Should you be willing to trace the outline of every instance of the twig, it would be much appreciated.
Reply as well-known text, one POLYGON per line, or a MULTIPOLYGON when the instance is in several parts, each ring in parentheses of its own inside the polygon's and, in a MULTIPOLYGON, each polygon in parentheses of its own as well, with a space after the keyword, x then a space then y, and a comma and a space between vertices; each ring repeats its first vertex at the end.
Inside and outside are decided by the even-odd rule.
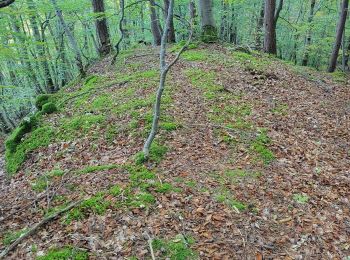
POLYGON ((9 246, 1 252, 0 257, 0 259, 2 259, 10 252, 14 249, 24 240, 29 237, 37 231, 37 230, 50 221, 56 218, 63 213, 70 210, 71 209, 82 202, 82 200, 80 200, 71 204, 65 208, 57 212, 56 213, 45 218, 41 221, 30 228, 29 231, 28 231, 17 239, 9 246))
POLYGON ((152 244, 153 240, 146 231, 146 235, 148 239, 148 244, 150 249, 152 260, 155 260, 156 259, 154 253, 153 247, 152 244))

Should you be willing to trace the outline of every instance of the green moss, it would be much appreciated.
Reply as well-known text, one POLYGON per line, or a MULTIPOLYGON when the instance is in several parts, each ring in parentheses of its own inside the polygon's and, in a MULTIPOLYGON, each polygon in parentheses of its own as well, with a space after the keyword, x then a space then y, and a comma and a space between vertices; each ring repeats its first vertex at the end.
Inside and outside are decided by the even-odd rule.
POLYGON ((278 115, 284 116, 288 114, 288 112, 289 106, 286 104, 279 104, 277 105, 272 109, 271 110, 272 113, 278 115))
POLYGON ((64 174, 65 173, 61 170, 53 170, 53 171, 46 173, 43 175, 37 178, 31 185, 33 190, 37 192, 42 192, 47 189, 47 186, 51 184, 52 179, 63 176, 64 174))
POLYGON ((89 257, 88 253, 79 249, 72 247, 68 246, 63 248, 57 249, 51 249, 46 255, 37 257, 36 259, 39 260, 87 260, 89 257))
POLYGON ((266 130, 262 129, 261 128, 259 133, 257 137, 253 140, 251 144, 250 149, 257 154, 259 160, 263 161, 264 164, 268 164, 272 162, 275 158, 274 154, 273 153, 268 147, 268 146, 271 142, 270 138, 267 135, 266 130))
POLYGON ((220 203, 223 203, 232 208, 239 211, 243 211, 247 209, 247 205, 244 203, 235 199, 234 198, 230 191, 224 188, 223 188, 215 195, 215 199, 220 203))
POLYGON ((51 114, 57 111, 58 111, 57 106, 53 103, 51 102, 49 102, 45 104, 42 107, 41 113, 42 112, 44 114, 51 114))
POLYGON ((100 193, 82 202, 79 208, 83 210, 84 211, 91 211, 99 215, 103 215, 109 206, 110 204, 109 202, 104 200, 104 194, 102 193, 100 193))
POLYGON ((78 171, 77 173, 80 174, 86 174, 94 172, 104 171, 114 169, 119 168, 119 166, 114 164, 109 164, 111 165, 101 165, 91 166, 87 166, 87 167, 83 169, 78 171))
POLYGON ((135 196, 129 197, 129 202, 128 200, 127 205, 131 207, 142 208, 146 207, 147 205, 154 204, 156 201, 153 195, 147 192, 143 192, 139 193, 134 195, 135 196))
POLYGON ((173 122, 162 122, 159 124, 159 128, 167 131, 172 131, 176 130, 181 127, 181 125, 177 123, 173 122))
POLYGON ((155 186, 155 191, 159 193, 165 193, 170 192, 173 188, 173 186, 169 183, 163 183, 157 182, 155 186))
POLYGON ((120 195, 122 192, 122 188, 118 185, 116 185, 114 186, 109 189, 109 193, 114 196, 116 197, 120 195))
POLYGON ((93 110, 104 110, 112 108, 114 105, 113 99, 112 99, 110 95, 106 94, 102 94, 104 95, 100 95, 93 100, 91 106, 89 107, 93 110))
POLYGON ((38 96, 37 97, 35 103, 36 108, 40 111, 41 109, 42 111, 42 107, 47 103, 51 101, 50 100, 52 96, 51 94, 43 94, 38 96))
MULTIPOLYGON (((186 40, 182 40, 172 46, 170 49, 171 52, 176 52, 180 51, 183 47, 184 46, 188 43, 187 42, 186 40)), ((191 42, 187 47, 186 49, 189 50, 197 49, 199 46, 199 42, 191 42)))
POLYGON ((300 204, 305 204, 309 201, 309 197, 308 195, 300 194, 294 194, 293 196, 293 200, 300 204))
POLYGON ((7 150, 5 155, 6 169, 9 174, 14 174, 20 167, 26 158, 26 154, 38 148, 48 146, 52 141, 54 137, 54 132, 52 128, 48 127, 41 127, 36 129, 31 133, 19 144, 17 146, 14 152, 7 150))
MULTIPOLYGON (((163 159, 168 149, 166 146, 159 145, 157 142, 153 142, 150 149, 149 156, 148 160, 153 162, 158 163, 163 159)), ((135 163, 139 165, 145 163, 147 160, 144 155, 143 152, 140 152, 135 155, 135 163)))
POLYGON ((261 173, 260 172, 241 170, 242 169, 238 169, 234 170, 229 170, 224 173, 225 177, 231 181, 231 182, 235 182, 239 180, 239 179, 246 178, 250 178, 255 179, 260 177, 261 175, 261 173))
POLYGON ((9 232, 5 234, 3 240, 3 244, 7 246, 9 245, 17 239, 27 232, 27 229, 24 229, 16 231, 12 232, 9 232))
POLYGON ((175 238, 171 240, 155 239, 152 241, 152 245, 154 249, 161 257, 161 259, 180 260, 193 259, 199 259, 197 254, 190 247, 194 242, 194 240, 190 238, 187 238, 180 234, 175 237, 175 238))
POLYGON ((198 51, 190 50, 192 51, 188 51, 184 53, 183 53, 181 57, 185 60, 188 61, 204 61, 208 59, 208 55, 207 52, 203 51, 198 51))
POLYGON ((130 178, 134 184, 134 185, 139 183, 145 180, 151 180, 156 178, 156 175, 145 167, 146 166, 140 165, 142 166, 128 166, 125 168, 129 171, 130 175, 130 178))
POLYGON ((217 30, 214 26, 208 25, 206 25, 202 27, 201 38, 201 40, 205 43, 212 43, 216 42, 218 38, 217 35, 217 30))
POLYGON ((271 65, 271 60, 268 56, 264 56, 259 53, 247 54, 249 53, 241 52, 234 52, 233 55, 234 60, 238 61, 239 65, 243 66, 244 69, 248 71, 257 73, 258 74, 263 74, 268 70, 271 65))
POLYGON ((339 71, 335 71, 337 72, 329 73, 330 76, 331 74, 332 79, 337 82, 340 83, 344 83, 344 85, 347 81, 347 74, 345 72, 339 71))
POLYGON ((58 137, 62 140, 71 140, 75 138, 84 134, 87 134, 92 128, 105 122, 106 118, 104 115, 85 114, 85 115, 76 116, 72 118, 65 118, 60 121, 61 125, 58 133, 58 137))

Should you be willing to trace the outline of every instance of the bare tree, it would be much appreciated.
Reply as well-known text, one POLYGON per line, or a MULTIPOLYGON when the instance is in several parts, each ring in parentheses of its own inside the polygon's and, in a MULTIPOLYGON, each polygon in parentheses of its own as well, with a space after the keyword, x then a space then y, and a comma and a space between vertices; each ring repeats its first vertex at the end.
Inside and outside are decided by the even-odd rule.
POLYGON ((152 126, 151 130, 147 139, 145 142, 143 149, 143 153, 144 159, 148 160, 151 145, 158 131, 159 126, 160 110, 162 95, 165 87, 165 83, 167 75, 172 66, 177 62, 183 52, 188 46, 192 40, 193 30, 193 20, 190 21, 190 32, 189 37, 187 42, 181 49, 176 56, 170 63, 166 64, 166 49, 167 37, 173 15, 174 5, 174 0, 170 0, 169 5, 168 13, 164 29, 161 40, 160 61, 160 80, 158 89, 156 95, 156 101, 154 105, 153 117, 152 126))
POLYGON ((343 0, 337 30, 336 37, 333 49, 330 60, 330 63, 328 68, 328 72, 334 72, 336 68, 337 61, 342 40, 343 34, 345 29, 345 25, 347 17, 349 2, 349 0, 343 0))
POLYGON ((121 17, 119 21, 119 30, 121 35, 115 47, 116 48, 116 52, 113 57, 112 60, 111 65, 115 64, 117 58, 120 52, 120 45, 124 38, 125 34, 123 26, 125 17, 125 4, 124 0, 120 0, 121 17))
POLYGON ((100 45, 98 49, 100 56, 104 56, 110 53, 111 49, 111 47, 109 31, 105 14, 105 9, 104 0, 92 0, 93 11, 97 14, 96 21, 96 31, 99 39, 100 45))

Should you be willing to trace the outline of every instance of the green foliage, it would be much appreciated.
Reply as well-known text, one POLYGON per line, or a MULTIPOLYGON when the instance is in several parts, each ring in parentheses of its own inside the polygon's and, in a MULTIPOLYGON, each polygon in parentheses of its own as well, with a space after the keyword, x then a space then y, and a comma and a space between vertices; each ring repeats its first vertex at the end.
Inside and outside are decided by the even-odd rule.
POLYGON ((212 43, 216 42, 218 38, 217 33, 217 29, 213 26, 210 25, 206 25, 202 27, 201 38, 201 40, 205 43, 212 43))
POLYGON ((268 146, 271 142, 270 138, 267 135, 266 130, 262 129, 260 129, 260 131, 257 136, 252 142, 250 147, 252 151, 256 153, 258 155, 258 159, 263 160, 264 164, 268 164, 275 160, 275 157, 273 153, 268 147, 268 146))
POLYGON ((57 111, 58 111, 58 110, 57 106, 53 103, 51 102, 47 102, 49 103, 45 103, 42 107, 41 113, 42 112, 44 114, 51 114, 57 111))
POLYGON ((162 122, 159 124, 159 128, 167 131, 172 131, 176 130, 181 127, 181 125, 177 123, 173 122, 162 122))
POLYGON ((243 211, 247 209, 247 205, 242 202, 235 199, 229 190, 223 188, 216 194, 215 198, 218 202, 223 203, 232 208, 239 211, 243 211))
POLYGON ((208 55, 206 51, 191 50, 186 52, 185 51, 182 55, 182 58, 187 61, 204 61, 208 59, 208 55))
POLYGON ((42 107, 47 103, 51 101, 50 100, 52 96, 51 94, 43 94, 38 96, 37 97, 35 103, 36 108, 40 111, 41 109, 42 111, 42 107))
POLYGON ((87 166, 87 167, 83 169, 78 171, 77 173, 80 174, 88 174, 88 173, 104 171, 118 168, 120 166, 113 164, 109 164, 111 165, 101 165, 91 166, 87 166))
POLYGON ((247 54, 249 53, 241 52, 234 52, 233 55, 234 60, 238 61, 239 65, 243 66, 244 69, 248 71, 253 72, 257 74, 264 74, 268 69, 271 64, 271 58, 259 53, 247 54))
POLYGON ((169 183, 163 183, 157 182, 156 185, 155 191, 159 193, 166 193, 172 190, 173 190, 173 186, 169 183))
MULTIPOLYGON (((151 146, 148 160, 153 162, 158 163, 163 159, 168 149, 166 146, 160 145, 156 142, 153 142, 151 146)), ((138 165, 140 165, 146 162, 147 160, 144 155, 143 152, 140 152, 135 155, 135 163, 138 165)))
POLYGON ((9 232, 5 234, 3 240, 3 244, 7 246, 9 245, 17 239, 23 235, 27 232, 27 229, 23 229, 21 230, 16 231, 12 232, 9 232))
POLYGON ((61 140, 71 140, 77 137, 88 133, 91 129, 97 125, 101 124, 106 121, 106 117, 103 115, 86 114, 84 115, 75 116, 71 118, 65 118, 61 120, 61 125, 59 129, 58 135, 61 140))
POLYGON ((16 173, 26 158, 26 154, 38 148, 47 146, 51 143, 54 138, 54 132, 52 128, 45 126, 36 129, 32 132, 20 143, 16 147, 15 151, 7 150, 5 154, 6 169, 9 174, 13 174, 16 173))
POLYGON ((49 251, 46 255, 37 257, 36 259, 39 260, 85 260, 89 259, 89 257, 88 253, 79 249, 69 246, 59 249, 58 248, 49 250, 49 251))
POLYGON ((300 194, 294 194, 293 196, 293 200, 300 204, 305 204, 309 201, 309 197, 308 195, 300 194))
POLYGON ((161 259, 180 260, 191 260, 198 259, 198 255, 189 247, 194 243, 194 239, 184 237, 184 236, 180 234, 175 237, 175 238, 171 240, 155 239, 152 242, 152 246, 156 252, 159 252, 161 256, 161 259))

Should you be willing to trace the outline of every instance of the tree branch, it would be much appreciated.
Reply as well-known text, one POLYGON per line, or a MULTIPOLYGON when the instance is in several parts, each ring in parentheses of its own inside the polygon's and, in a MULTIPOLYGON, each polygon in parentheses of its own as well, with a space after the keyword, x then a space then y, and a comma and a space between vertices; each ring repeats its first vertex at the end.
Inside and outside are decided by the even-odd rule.
POLYGON ((2 8, 6 7, 15 2, 15 0, 0 0, 0 8, 2 8))
POLYGON ((0 259, 2 259, 10 252, 14 249, 24 240, 29 237, 37 231, 37 230, 50 221, 56 218, 60 215, 67 211, 68 211, 76 206, 82 202, 81 200, 71 204, 65 208, 45 218, 41 221, 38 223, 34 225, 24 234, 17 239, 9 246, 4 250, 2 251, 0 255, 0 259))

